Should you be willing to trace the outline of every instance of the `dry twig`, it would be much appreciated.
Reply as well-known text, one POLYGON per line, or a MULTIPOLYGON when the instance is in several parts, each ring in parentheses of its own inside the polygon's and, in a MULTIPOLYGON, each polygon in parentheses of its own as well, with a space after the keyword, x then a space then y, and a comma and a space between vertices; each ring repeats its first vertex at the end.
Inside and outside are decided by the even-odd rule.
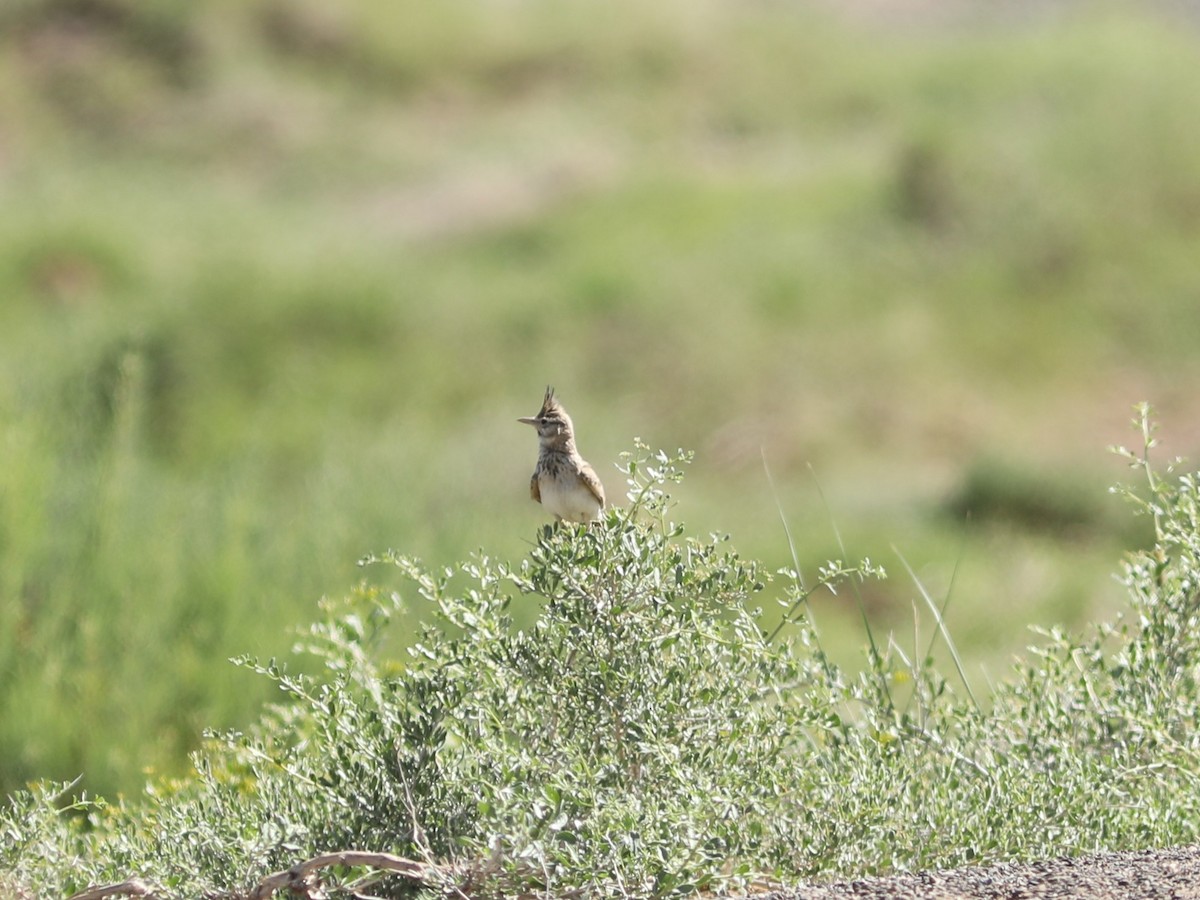
POLYGON ((267 900, 276 892, 286 888, 297 894, 317 900, 326 896, 313 876, 318 870, 336 865, 368 867, 395 873, 418 884, 427 884, 436 879, 440 872, 436 867, 390 854, 364 851, 343 851, 318 856, 285 870, 270 875, 247 895, 247 900, 267 900))
POLYGON ((108 897, 119 896, 129 896, 144 897, 153 900, 155 895, 152 887, 139 879, 133 878, 123 882, 114 884, 92 887, 71 896, 68 900, 103 900, 108 897))
MULTIPOLYGON (((351 850, 320 855, 282 871, 269 875, 246 895, 244 900, 268 900, 278 891, 286 889, 309 900, 324 900, 328 897, 315 875, 319 870, 333 866, 364 867, 394 873, 419 885, 425 885, 444 880, 446 874, 436 866, 418 862, 386 853, 351 850)), ((154 888, 139 879, 133 878, 121 883, 93 887, 71 896, 68 900, 101 900, 117 896, 155 898, 154 888)))

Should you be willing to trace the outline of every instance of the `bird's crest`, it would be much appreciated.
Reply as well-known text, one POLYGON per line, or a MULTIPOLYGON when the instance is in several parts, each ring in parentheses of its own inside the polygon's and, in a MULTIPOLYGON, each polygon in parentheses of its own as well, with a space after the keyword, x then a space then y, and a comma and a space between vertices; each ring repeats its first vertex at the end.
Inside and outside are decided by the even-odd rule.
POLYGON ((564 411, 562 406, 555 395, 553 387, 548 385, 546 391, 542 407, 539 416, 544 418, 554 413, 562 414, 564 411))

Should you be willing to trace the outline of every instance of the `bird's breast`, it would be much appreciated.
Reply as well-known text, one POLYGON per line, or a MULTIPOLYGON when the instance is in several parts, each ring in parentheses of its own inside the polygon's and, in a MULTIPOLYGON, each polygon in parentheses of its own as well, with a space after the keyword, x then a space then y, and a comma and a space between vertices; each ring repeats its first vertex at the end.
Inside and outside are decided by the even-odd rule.
POLYGON ((588 487, 583 483, 575 472, 542 472, 539 476, 539 487, 542 505, 552 514, 565 520, 576 522, 588 522, 597 518, 602 508, 600 503, 588 487))

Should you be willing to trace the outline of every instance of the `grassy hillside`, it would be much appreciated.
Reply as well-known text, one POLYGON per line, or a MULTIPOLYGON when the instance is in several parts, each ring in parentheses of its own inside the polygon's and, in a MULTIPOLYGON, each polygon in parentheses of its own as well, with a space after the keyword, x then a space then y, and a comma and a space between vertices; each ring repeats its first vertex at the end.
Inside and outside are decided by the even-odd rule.
MULTIPOLYGON (((311 620, 317 599, 358 581, 357 558, 392 546, 439 566, 478 548, 515 558, 544 519, 525 492, 536 444, 514 418, 533 411, 551 381, 578 423, 581 448, 619 496, 613 461, 634 439, 698 452, 679 510, 695 531, 731 531, 742 552, 780 566, 791 561, 775 502, 783 507, 805 567, 836 554, 835 523, 853 555, 869 555, 899 573, 895 544, 935 595, 955 587, 949 618, 971 667, 999 671, 1033 622, 1079 624, 1110 609, 1118 553, 1142 539, 1103 488, 1122 474, 1103 448, 1125 438, 1130 404, 1149 398, 1182 453, 1194 439, 1200 188, 1197 34, 1181 22, 1120 9, 987 25, 842 22, 809 7, 717 3, 370 3, 53 1, 10 4, 0 15, 0 629, 0 788, 38 776, 74 778, 103 793, 137 788, 146 767, 175 772, 202 729, 249 722, 265 695, 227 656, 290 654, 289 624, 311 620)), ((880 628, 912 629, 914 585, 896 576, 863 597, 880 628)), ((823 598, 814 610, 836 654, 862 640, 849 599, 823 598)))

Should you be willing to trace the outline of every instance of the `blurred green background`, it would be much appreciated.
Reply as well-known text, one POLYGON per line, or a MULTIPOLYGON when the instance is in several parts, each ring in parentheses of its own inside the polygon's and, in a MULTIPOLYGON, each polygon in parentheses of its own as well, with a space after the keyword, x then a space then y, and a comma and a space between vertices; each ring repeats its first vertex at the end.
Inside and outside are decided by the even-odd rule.
MULTIPOLYGON (((442 566, 475 550, 517 560, 546 516, 527 496, 537 441, 515 418, 537 411, 545 384, 555 384, 611 497, 624 493, 613 463, 634 440, 697 451, 676 512, 693 533, 729 532, 742 553, 779 567, 791 562, 778 501, 807 570, 840 550, 881 561, 894 575, 862 595, 876 628, 911 649, 916 590, 893 551, 895 544, 937 598, 953 588, 948 620, 974 676, 998 679, 1037 623, 1076 626, 1113 613, 1122 595, 1111 574, 1145 533, 1105 488, 1126 475, 1106 445, 1138 440, 1126 427, 1137 400, 1157 406, 1170 456, 1195 446, 1200 323, 1200 39, 1194 21, 1153 5, 1035 4, 999 16, 980 4, 562 0, 7 0, 0 16, 0 791, 37 777, 74 778, 101 794, 136 791, 150 772, 180 773, 203 730, 248 724, 268 695, 267 686, 225 661, 234 654, 288 657, 294 627, 314 618, 319 597, 389 573, 356 567, 361 555, 393 547, 442 566)), ((852 597, 823 597, 813 610, 833 652, 849 660, 864 638, 852 597)))

